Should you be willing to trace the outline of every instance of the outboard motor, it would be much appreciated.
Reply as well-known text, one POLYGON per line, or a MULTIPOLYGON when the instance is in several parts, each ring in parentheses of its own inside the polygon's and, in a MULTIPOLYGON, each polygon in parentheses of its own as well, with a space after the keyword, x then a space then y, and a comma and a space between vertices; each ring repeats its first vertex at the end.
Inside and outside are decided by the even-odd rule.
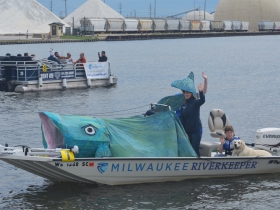
POLYGON ((280 153, 280 128, 265 128, 257 130, 256 134, 255 143, 255 148, 257 149, 261 149, 278 154, 280 153))

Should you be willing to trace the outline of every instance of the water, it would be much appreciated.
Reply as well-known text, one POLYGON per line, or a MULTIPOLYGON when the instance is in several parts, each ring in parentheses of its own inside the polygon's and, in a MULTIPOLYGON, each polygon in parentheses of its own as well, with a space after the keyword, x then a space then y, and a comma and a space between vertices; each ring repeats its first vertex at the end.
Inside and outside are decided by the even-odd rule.
MULTIPOLYGON (((118 78, 118 83, 115 87, 80 90, 53 91, 38 93, 17 94, 0 92, 0 144, 9 143, 10 146, 24 144, 34 147, 42 147, 41 139, 40 122, 37 113, 41 111, 49 111, 67 114, 95 115, 107 117, 124 117, 146 112, 149 103, 156 102, 165 96, 179 92, 170 86, 172 81, 186 77, 192 71, 194 72, 196 85, 203 81, 201 74, 202 70, 208 75, 209 81, 206 102, 201 108, 201 118, 204 128, 203 141, 218 141, 210 138, 208 127, 208 113, 214 108, 222 108, 226 113, 230 122, 234 127, 236 134, 249 143, 254 141, 254 136, 257 129, 267 127, 279 127, 280 113, 278 109, 280 89, 277 87, 280 82, 279 71, 280 62, 279 57, 279 50, 280 36, 263 36, 261 37, 240 37, 197 39, 158 40, 144 41, 81 43, 1 46, 0 51, 2 55, 8 52, 14 54, 28 52, 35 53, 37 57, 48 57, 48 50, 52 47, 62 55, 71 52, 74 59, 78 59, 80 52, 84 52, 88 60, 97 61, 97 52, 105 50, 110 61, 113 71, 118 78)), ((84 185, 58 183, 54 184, 46 180, 13 167, 1 161, 0 166, 0 209, 265 209, 274 209, 279 203, 278 199, 280 191, 279 174, 246 176, 241 177, 191 180, 176 182, 130 185, 126 186, 84 185)))

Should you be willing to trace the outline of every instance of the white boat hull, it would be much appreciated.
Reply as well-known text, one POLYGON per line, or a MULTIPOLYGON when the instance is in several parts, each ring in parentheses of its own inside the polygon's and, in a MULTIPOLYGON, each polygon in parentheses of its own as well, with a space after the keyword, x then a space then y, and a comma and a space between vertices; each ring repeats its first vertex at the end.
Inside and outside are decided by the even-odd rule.
POLYGON ((112 185, 117 185, 141 183, 173 181, 179 181, 187 179, 201 178, 218 177, 258 174, 276 173, 280 172, 280 156, 262 157, 227 157, 221 158, 217 157, 213 158, 207 157, 203 158, 113 158, 98 158, 77 159, 73 162, 63 162, 58 158, 30 156, 5 155, 1 154, 0 159, 10 164, 29 172, 54 181, 59 181, 83 183, 98 183, 112 185))

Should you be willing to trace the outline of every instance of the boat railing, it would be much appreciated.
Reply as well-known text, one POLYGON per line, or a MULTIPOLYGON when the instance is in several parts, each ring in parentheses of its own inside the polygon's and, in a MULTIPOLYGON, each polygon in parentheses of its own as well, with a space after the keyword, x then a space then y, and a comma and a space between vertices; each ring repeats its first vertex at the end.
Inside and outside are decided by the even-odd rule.
MULTIPOLYGON (((65 78, 70 79, 74 79, 78 78, 85 79, 86 77, 84 65, 80 63, 75 64, 71 63, 64 63, 60 64, 54 61, 49 60, 45 58, 44 59, 40 59, 29 61, 0 61, 0 70, 3 77, 10 81, 21 82, 38 81, 41 76, 45 81, 50 80, 60 80, 65 78)), ((108 72, 111 76, 110 64, 108 61, 108 72)))
POLYGON ((0 61, 0 68, 2 76, 3 78, 4 76, 7 80, 14 81, 26 81, 29 79, 25 77, 30 77, 30 78, 34 77, 34 78, 38 77, 38 69, 39 65, 38 61, 14 61, 10 60, 12 61, 0 61))
POLYGON ((0 155, 10 155, 29 156, 35 156, 54 157, 58 157, 67 152, 67 153, 72 152, 76 154, 79 153, 79 149, 78 146, 75 146, 69 149, 55 148, 56 149, 37 148, 31 148, 27 146, 23 145, 13 146, 15 147, 10 147, 6 144, 7 145, 3 146, 0 144, 0 155))
POLYGON ((153 103, 151 104, 150 105, 150 110, 154 111, 155 112, 161 112, 170 111, 171 109, 171 107, 170 106, 163 104, 153 103))

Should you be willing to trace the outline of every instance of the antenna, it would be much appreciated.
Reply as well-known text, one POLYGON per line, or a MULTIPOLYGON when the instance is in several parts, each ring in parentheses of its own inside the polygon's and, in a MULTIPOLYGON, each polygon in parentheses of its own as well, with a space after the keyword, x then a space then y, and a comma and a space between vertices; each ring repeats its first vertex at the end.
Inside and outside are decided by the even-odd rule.
POLYGON ((120 1, 119 6, 119 13, 122 14, 122 3, 120 1))
MULTIPOLYGON (((195 10, 194 13, 194 20, 196 20, 195 15, 195 10)), ((194 1, 194 9, 195 7, 195 0, 194 1)))
POLYGON ((134 10, 134 18, 136 18, 136 10, 134 10))
POLYGON ((65 1, 65 17, 67 17, 67 0, 63 0, 65 1))
POLYGON ((50 1, 50 11, 52 12, 53 5, 53 1, 51 0, 50 1))
POLYGON ((154 18, 156 18, 156 0, 154 0, 154 18))
POLYGON ((152 15, 152 7, 150 2, 149 10, 150 14, 150 19, 152 15))
POLYGON ((205 21, 205 17, 206 5, 206 0, 205 0, 204 5, 204 19, 205 21))

